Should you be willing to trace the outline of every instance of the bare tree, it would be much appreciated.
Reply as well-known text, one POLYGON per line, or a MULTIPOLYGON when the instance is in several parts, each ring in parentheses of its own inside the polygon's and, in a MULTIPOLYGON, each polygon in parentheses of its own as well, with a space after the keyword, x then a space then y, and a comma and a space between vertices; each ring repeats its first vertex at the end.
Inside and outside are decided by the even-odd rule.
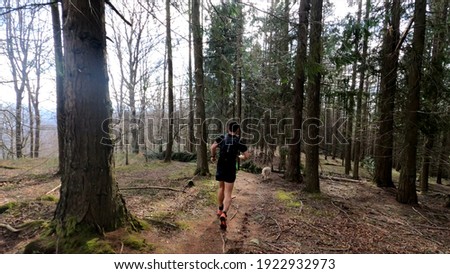
MULTIPOLYGON (((121 18, 117 20, 115 16, 110 16, 112 30, 113 28, 112 38, 114 45, 113 49, 117 59, 118 64, 114 69, 119 71, 120 79, 115 79, 113 93, 115 98, 118 117, 123 121, 125 113, 125 108, 127 105, 129 109, 130 121, 129 127, 124 127, 119 129, 119 133, 124 136, 131 133, 131 151, 134 153, 139 153, 141 144, 139 132, 143 133, 144 122, 140 118, 146 115, 139 113, 146 107, 139 104, 146 101, 144 92, 148 89, 148 79, 150 75, 148 64, 151 51, 155 45, 155 37, 149 28, 151 24, 152 11, 150 7, 135 1, 131 2, 122 1, 122 5, 118 9, 121 14, 129 19, 129 22, 125 22, 121 18)), ((123 142, 122 135, 120 140, 119 147, 123 142)), ((128 143, 125 143, 125 151, 127 148, 128 143)))
MULTIPOLYGON (((26 82, 30 69, 29 64, 32 62, 29 62, 30 38, 33 28, 36 10, 34 9, 27 10, 21 9, 17 9, 14 13, 10 12, 5 15, 6 27, 6 52, 10 67, 13 81, 14 89, 16 94, 15 111, 15 143, 16 157, 19 158, 23 157, 23 136, 22 105, 25 89, 26 82)), ((4 0, 4 7, 12 7, 10 0, 4 0)), ((20 2, 15 4, 20 4, 20 2)))
POLYGON ((170 0, 166 0, 166 41, 167 57, 168 79, 168 106, 169 116, 168 118, 169 122, 168 137, 168 142, 166 148, 164 161, 169 162, 171 161, 173 142, 174 135, 173 130, 174 115, 173 82, 173 72, 172 53, 171 30, 171 25, 170 4, 170 0))

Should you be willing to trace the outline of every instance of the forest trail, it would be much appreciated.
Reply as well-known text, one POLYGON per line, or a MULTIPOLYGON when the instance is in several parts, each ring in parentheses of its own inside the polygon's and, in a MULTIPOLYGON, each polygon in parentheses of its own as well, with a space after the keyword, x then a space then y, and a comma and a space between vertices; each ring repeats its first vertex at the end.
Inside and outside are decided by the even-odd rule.
POLYGON ((238 174, 233 193, 233 197, 231 209, 228 214, 228 227, 225 231, 219 228, 219 222, 215 214, 216 208, 215 206, 205 208, 202 215, 197 218, 204 221, 196 223, 196 226, 190 231, 195 233, 186 233, 185 237, 181 237, 185 240, 175 251, 178 253, 211 254, 222 253, 242 253, 245 244, 256 242, 257 236, 261 234, 261 227, 250 218, 255 211, 255 207, 264 203, 267 197, 259 191, 261 177, 256 175, 243 172, 238 172, 238 174))
MULTIPOLYGON (((393 253, 450 253, 450 210, 443 205, 450 190, 448 181, 443 185, 430 184, 430 192, 423 194, 418 192, 420 203, 414 206, 400 204, 395 200, 396 190, 379 188, 367 180, 347 180, 341 173, 342 167, 338 161, 330 160, 322 162, 321 194, 309 194, 303 191, 304 185, 285 181, 276 173, 272 173, 270 179, 263 181, 261 175, 239 171, 233 194, 232 206, 228 216, 228 228, 226 232, 221 230, 215 213, 217 208, 216 202, 217 184, 213 177, 191 177, 196 163, 163 163, 157 160, 146 163, 142 158, 136 158, 127 166, 117 164, 116 177, 128 210, 135 216, 149 225, 137 234, 150 248, 144 249, 127 246, 124 239, 125 232, 119 231, 107 234, 105 239, 109 241, 115 253, 201 254, 240 253, 288 254, 339 253, 365 254, 370 253, 388 254, 393 253), (186 183, 192 179, 195 184, 187 188, 186 183), (343 180, 335 180, 338 175, 343 180)), ((16 162, 15 169, 2 169, 0 188, 0 224, 22 229, 15 233, 5 226, 0 226, 0 253, 21 253, 26 244, 37 238, 52 219, 59 193, 56 188, 60 180, 54 176, 56 162, 49 163, 42 160, 16 162)), ((8 162, 3 162, 2 166, 13 166, 8 162)), ((216 170, 211 164, 210 170, 213 174, 216 170)))
MULTIPOLYGON (((177 240, 171 239, 166 239, 159 244, 164 245, 164 253, 185 254, 208 254, 231 253, 241 253, 250 248, 245 245, 255 244, 260 241, 256 238, 261 236, 264 228, 259 225, 254 219, 255 209, 263 210, 262 206, 270 199, 267 192, 261 192, 261 176, 244 172, 238 172, 237 178, 234 189, 231 209, 228 214, 228 227, 226 231, 219 228, 219 221, 215 213, 217 208, 216 204, 212 204, 202 207, 193 209, 192 216, 189 217, 189 229, 184 230, 176 235, 171 235, 177 240)), ((197 202, 188 198, 188 201, 178 202, 184 198, 179 197, 171 203, 169 211, 179 209, 180 204, 191 204, 197 202)), ((215 189, 211 194, 213 200, 218 183, 214 180, 214 176, 207 180, 210 187, 215 189)), ((187 196, 194 197, 198 197, 198 189, 194 189, 187 196)), ((157 239, 151 238, 149 239, 154 241, 157 239)), ((181 194, 178 196, 186 196, 181 194)))

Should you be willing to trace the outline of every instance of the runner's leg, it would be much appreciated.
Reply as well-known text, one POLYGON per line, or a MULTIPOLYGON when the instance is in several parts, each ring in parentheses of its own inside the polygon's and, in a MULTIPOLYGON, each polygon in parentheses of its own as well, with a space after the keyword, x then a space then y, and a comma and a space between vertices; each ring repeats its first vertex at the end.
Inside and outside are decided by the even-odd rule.
POLYGON ((234 183, 230 183, 226 182, 224 184, 224 197, 223 201, 224 207, 224 212, 228 212, 229 208, 230 208, 231 204, 232 197, 231 197, 234 185, 234 183))

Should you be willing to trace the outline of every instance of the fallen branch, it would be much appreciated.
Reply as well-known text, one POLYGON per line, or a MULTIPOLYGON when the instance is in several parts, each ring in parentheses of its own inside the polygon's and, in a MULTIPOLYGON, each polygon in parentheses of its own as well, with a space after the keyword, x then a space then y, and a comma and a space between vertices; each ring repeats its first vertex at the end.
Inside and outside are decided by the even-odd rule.
POLYGON ((413 207, 411 208, 417 213, 429 223, 434 226, 437 226, 427 218, 421 213, 416 209, 413 207))
POLYGON ((186 193, 184 192, 186 191, 173 188, 168 187, 152 186, 148 186, 144 187, 132 187, 120 188, 120 190, 136 190, 151 189, 166 190, 178 192, 181 192, 186 193))
POLYGON ((46 193, 45 195, 48 195, 61 187, 61 184, 59 184, 59 185, 46 193))
POLYGON ((346 211, 339 206, 337 205, 332 201, 331 202, 335 207, 346 215, 348 219, 354 223, 356 222, 349 216, 349 215, 346 211))
POLYGON ((340 177, 324 176, 320 176, 321 179, 324 179, 334 181, 350 182, 353 183, 359 183, 363 182, 362 180, 358 180, 346 178, 340 177))
POLYGON ((12 169, 17 169, 19 168, 8 166, 0 165, 0 168, 5 169, 14 170, 12 169))
POLYGON ((321 250, 328 251, 332 251, 337 252, 342 251, 342 252, 350 250, 351 247, 350 246, 344 247, 323 247, 319 246, 317 247, 321 250))
POLYGON ((169 226, 175 229, 178 229, 179 227, 178 225, 168 222, 160 220, 154 219, 149 217, 145 217, 145 219, 143 220, 149 221, 151 223, 162 226, 169 226))
POLYGON ((17 229, 7 224, 1 223, 0 222, 0 227, 3 228, 4 228, 12 232, 17 233, 21 231, 23 229, 17 229))
POLYGON ((279 232, 275 240, 277 241, 281 236, 282 230, 278 222, 273 217, 269 216, 276 224, 278 227, 279 232))

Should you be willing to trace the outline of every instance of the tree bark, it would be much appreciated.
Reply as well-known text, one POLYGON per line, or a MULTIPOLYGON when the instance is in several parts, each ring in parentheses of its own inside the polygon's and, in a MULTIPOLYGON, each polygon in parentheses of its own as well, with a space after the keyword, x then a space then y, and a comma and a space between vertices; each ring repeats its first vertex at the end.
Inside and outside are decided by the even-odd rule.
POLYGON ((434 143, 434 136, 428 136, 427 138, 426 136, 426 141, 424 147, 421 171, 420 180, 420 188, 422 192, 427 192, 429 187, 429 178, 431 159, 432 150, 434 143))
POLYGON ((82 0, 63 0, 63 21, 65 78, 64 79, 65 107, 65 130, 64 135, 66 154, 60 192, 60 197, 55 214, 55 219, 61 236, 69 236, 79 228, 87 227, 101 233, 114 230, 124 225, 129 217, 123 200, 118 190, 118 186, 113 173, 113 145, 110 134, 111 115, 112 111, 109 95, 106 55, 105 6, 105 0, 96 1, 82 0))
MULTIPOLYGON (((320 87, 321 75, 320 71, 317 71, 308 78, 307 101, 307 121, 305 121, 306 136, 305 140, 306 160, 305 166, 306 184, 305 191, 313 193, 320 193, 319 168, 319 144, 321 140, 319 135, 320 121, 320 87)), ((322 30, 322 14, 323 0, 312 1, 310 28, 310 47, 309 66, 318 67, 321 65, 322 46, 321 40, 322 30)))
POLYGON ((417 157, 416 153, 418 140, 418 115, 420 99, 420 85, 422 77, 422 68, 425 36, 426 14, 426 0, 416 0, 414 13, 415 21, 413 38, 412 43, 412 49, 410 55, 408 75, 408 102, 406 120, 403 154, 402 167, 400 174, 399 187, 397 194, 397 201, 401 203, 410 204, 414 204, 418 203, 416 189, 416 162, 417 157))
POLYGON ((196 120, 197 134, 196 138, 197 146, 197 166, 195 174, 202 175, 208 175, 209 173, 206 142, 207 139, 205 119, 206 120, 205 108, 204 93, 203 56, 203 45, 202 36, 203 30, 200 21, 200 0, 192 0, 192 18, 193 20, 192 25, 193 29, 194 51, 195 73, 195 81, 196 95, 195 99, 196 103, 196 120))
POLYGON ((243 33, 244 29, 243 22, 242 7, 241 0, 234 0, 234 3, 236 6, 237 13, 235 21, 236 26, 235 28, 237 32, 236 35, 236 54, 235 83, 236 105, 236 117, 235 117, 238 121, 242 121, 243 117, 242 116, 242 52, 241 54, 242 49, 243 33))
POLYGON ((300 161, 301 157, 301 136, 302 124, 303 98, 305 91, 305 84, 306 80, 305 71, 307 53, 309 12, 310 8, 310 0, 303 0, 300 2, 299 13, 299 23, 297 33, 298 47, 297 45, 295 64, 294 95, 292 108, 293 126, 293 131, 292 141, 289 146, 288 163, 286 168, 285 177, 287 180, 301 182, 302 180, 300 161))
MULTIPOLYGON (((366 0, 366 8, 364 20, 363 39, 363 49, 361 57, 361 62, 359 80, 356 109, 356 120, 355 131, 354 152, 353 179, 359 179, 359 166, 361 155, 361 142, 363 138, 362 119, 362 100, 364 89, 364 85, 366 80, 365 77, 367 57, 368 46, 369 24, 369 18, 370 12, 371 0, 366 0)), ((361 21, 362 5, 362 0, 359 0, 358 7, 358 24, 359 26, 361 21)), ((358 37, 361 33, 361 27, 359 27, 358 32, 358 37)))
POLYGON ((164 162, 170 162, 171 160, 174 134, 173 133, 174 111, 173 86, 173 70, 172 55, 171 32, 171 27, 170 4, 170 0, 166 0, 166 43, 167 51, 168 73, 168 109, 169 113, 168 114, 169 123, 168 134, 168 142, 166 148, 164 162))
POLYGON ((188 134, 187 143, 188 141, 187 147, 189 152, 194 152, 195 148, 194 144, 195 144, 194 118, 194 96, 193 92, 192 61, 192 9, 191 0, 189 0, 189 36, 188 40, 189 46, 188 64, 189 82, 189 104, 188 127, 188 134))
POLYGON ((441 143, 441 147, 439 155, 438 164, 437 176, 436 180, 436 184, 442 184, 443 171, 444 167, 444 166, 447 162, 447 154, 448 156, 447 149, 448 144, 447 146, 448 134, 450 134, 446 131, 444 131, 443 134, 441 143))
POLYGON ((394 187, 392 179, 393 150, 394 138, 393 134, 394 128, 394 119, 393 114, 395 110, 395 95, 397 86, 398 52, 396 48, 400 38, 400 24, 401 0, 393 0, 392 5, 390 0, 385 0, 386 20, 386 27, 383 40, 382 53, 381 85, 379 107, 380 115, 378 136, 376 140, 375 155, 375 169, 374 180, 379 187, 394 187))

